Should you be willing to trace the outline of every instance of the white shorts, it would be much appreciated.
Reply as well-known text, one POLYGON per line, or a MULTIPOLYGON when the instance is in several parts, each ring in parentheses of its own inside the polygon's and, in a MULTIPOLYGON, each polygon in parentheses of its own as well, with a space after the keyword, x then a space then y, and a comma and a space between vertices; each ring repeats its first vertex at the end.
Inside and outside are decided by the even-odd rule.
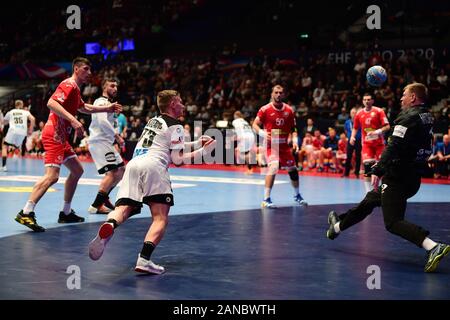
POLYGON ((124 163, 120 155, 117 151, 113 145, 108 142, 104 141, 96 141, 88 144, 89 151, 91 155, 99 174, 102 174, 113 170, 119 167, 124 166, 124 163))
POLYGON ((14 133, 13 130, 8 130, 6 137, 4 138, 4 142, 5 142, 9 145, 16 146, 14 147, 21 148, 23 141, 24 140, 26 136, 17 134, 14 133))
POLYGON ((173 194, 168 169, 163 165, 147 156, 141 156, 134 158, 127 164, 116 199, 116 206, 123 205, 130 205, 136 207, 141 207, 143 203, 147 204, 151 202, 167 204, 173 207, 173 194))
POLYGON ((239 152, 244 153, 249 152, 252 148, 253 147, 255 142, 255 138, 253 134, 247 134, 239 138, 237 145, 239 152))

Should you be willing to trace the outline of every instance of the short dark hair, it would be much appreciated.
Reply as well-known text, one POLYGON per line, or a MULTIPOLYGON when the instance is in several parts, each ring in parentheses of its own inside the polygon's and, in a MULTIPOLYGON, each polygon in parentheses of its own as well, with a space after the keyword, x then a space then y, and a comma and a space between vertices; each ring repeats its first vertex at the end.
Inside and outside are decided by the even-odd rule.
POLYGON ((90 60, 84 57, 77 57, 73 60, 72 65, 72 73, 74 70, 75 66, 80 66, 81 64, 85 64, 91 67, 91 64, 90 60))
POLYGON ((119 81, 115 78, 104 78, 101 83, 101 88, 103 89, 106 83, 109 82, 117 82, 115 83, 119 84, 119 81))
POLYGON ((373 99, 374 99, 374 95, 372 93, 368 92, 367 92, 363 94, 363 97, 368 96, 372 97, 370 98, 373 99))

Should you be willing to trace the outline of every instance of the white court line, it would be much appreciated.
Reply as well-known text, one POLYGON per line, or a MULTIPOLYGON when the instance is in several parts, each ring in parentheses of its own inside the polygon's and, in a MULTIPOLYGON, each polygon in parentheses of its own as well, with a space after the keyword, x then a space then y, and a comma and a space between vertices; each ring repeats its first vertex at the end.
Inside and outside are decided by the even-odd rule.
MULTIPOLYGON (((176 181, 204 182, 220 183, 241 184, 262 185, 266 184, 263 178, 259 179, 232 178, 218 177, 194 176, 189 176, 171 175, 171 180, 176 181)), ((287 181, 283 181, 275 181, 275 184, 282 184, 287 183, 287 181)))
MULTIPOLYGON (((19 175, 15 176, 0 176, 0 181, 25 182, 36 182, 41 178, 40 176, 22 175, 19 175)), ((80 178, 78 184, 83 185, 91 185, 98 186, 102 180, 100 179, 84 178, 80 178)), ((173 183, 172 188, 192 187, 197 186, 194 184, 173 183)), ((66 178, 64 177, 60 177, 57 183, 60 184, 64 184, 66 180, 66 178)))
MULTIPOLYGON (((172 181, 204 182, 218 183, 239 184, 264 185, 265 183, 264 179, 256 179, 234 178, 219 177, 197 176, 190 176, 172 175, 171 178, 172 181)), ((39 176, 25 175, 16 175, 14 176, 0 176, 0 181, 30 182, 35 182, 42 177, 39 176)), ((87 178, 82 178, 78 181, 80 185, 99 185, 101 179, 87 178)), ((189 187, 196 186, 193 184, 185 184, 177 183, 172 186, 185 187, 189 187)), ((64 183, 66 179, 65 177, 60 177, 57 183, 64 183)), ((286 181, 280 181, 275 181, 275 184, 283 184, 288 182, 286 181)))

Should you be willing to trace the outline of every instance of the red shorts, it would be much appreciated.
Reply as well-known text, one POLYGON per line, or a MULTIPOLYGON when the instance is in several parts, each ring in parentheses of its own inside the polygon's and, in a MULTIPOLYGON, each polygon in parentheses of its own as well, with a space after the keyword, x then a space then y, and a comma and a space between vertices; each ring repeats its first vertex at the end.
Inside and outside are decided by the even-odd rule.
POLYGON ((45 152, 44 162, 45 166, 58 166, 58 167, 68 159, 76 157, 76 154, 73 149, 69 144, 67 136, 62 139, 58 141, 55 140, 55 134, 52 126, 46 126, 42 133, 42 141, 45 152))
POLYGON ((362 149, 362 161, 364 162, 375 161, 379 161, 382 153, 386 145, 382 144, 374 145, 367 144, 363 144, 362 149))
POLYGON ((279 167, 282 169, 291 167, 295 166, 295 160, 293 155, 292 150, 289 146, 283 147, 285 146, 279 146, 278 148, 274 148, 268 147, 267 151, 268 163, 275 162, 275 161, 279 162, 279 167))

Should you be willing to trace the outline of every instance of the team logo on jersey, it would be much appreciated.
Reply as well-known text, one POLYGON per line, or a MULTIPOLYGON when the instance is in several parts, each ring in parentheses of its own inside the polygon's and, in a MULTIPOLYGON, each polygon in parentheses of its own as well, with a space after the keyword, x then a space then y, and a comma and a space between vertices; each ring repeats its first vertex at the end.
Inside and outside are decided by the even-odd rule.
POLYGON ((58 101, 63 102, 65 101, 65 95, 63 91, 57 98, 58 101))
POLYGON ((281 126, 284 125, 284 119, 282 118, 276 118, 276 121, 275 122, 277 126, 281 126))
POLYGON ((289 112, 284 112, 284 116, 287 116, 285 117, 289 116, 289 112))
POLYGON ((376 113, 375 112, 371 112, 371 117, 375 117, 376 115, 376 113))
POLYGON ((181 128, 177 128, 176 131, 177 133, 181 133, 181 128))

